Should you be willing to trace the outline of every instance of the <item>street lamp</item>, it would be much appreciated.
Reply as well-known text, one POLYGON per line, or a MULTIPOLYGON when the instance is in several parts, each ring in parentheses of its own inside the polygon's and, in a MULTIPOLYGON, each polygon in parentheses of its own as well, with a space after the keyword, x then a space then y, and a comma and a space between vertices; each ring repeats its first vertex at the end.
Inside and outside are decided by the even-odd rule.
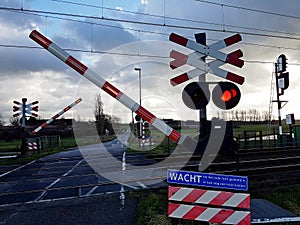
MULTIPOLYGON (((139 75, 139 103, 141 107, 141 68, 137 67, 135 67, 134 70, 137 71, 138 71, 139 75)), ((139 137, 142 139, 142 117, 139 122, 139 137)), ((140 146, 140 140, 139 142, 139 148, 140 146)))
POLYGON ((141 105, 141 68, 137 67, 135 68, 134 69, 134 70, 139 72, 139 97, 140 101, 139 99, 140 103, 140 107, 141 105))

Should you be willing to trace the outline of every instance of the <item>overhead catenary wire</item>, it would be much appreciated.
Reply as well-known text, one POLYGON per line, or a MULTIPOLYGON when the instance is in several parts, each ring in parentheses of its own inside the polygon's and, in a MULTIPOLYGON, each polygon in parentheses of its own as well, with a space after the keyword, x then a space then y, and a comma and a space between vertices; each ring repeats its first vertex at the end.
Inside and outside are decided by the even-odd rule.
MULTIPOLYGON (((225 30, 221 28, 215 28, 199 27, 183 25, 167 24, 155 22, 150 22, 133 20, 129 19, 121 19, 109 17, 102 17, 96 16, 86 15, 71 13, 65 13, 52 11, 38 10, 26 9, 22 9, 10 7, 0 7, 0 10, 13 11, 21 11, 35 13, 45 15, 58 15, 68 17, 72 17, 88 19, 97 20, 103 20, 117 22, 135 24, 137 24, 149 26, 164 27, 177 29, 198 30, 202 30, 214 32, 233 33, 238 33, 251 36, 262 37, 274 38, 281 39, 300 40, 300 37, 290 36, 277 35, 273 34, 248 32, 244 31, 238 31, 233 29, 229 29, 225 30)), ((244 28, 242 29, 246 29, 248 28, 244 28)), ((222 24, 219 25, 222 26, 222 24)))
MULTIPOLYGON (((21 13, 25 13, 30 14, 37 16, 43 16, 56 19, 67 20, 84 23, 95 25, 120 29, 130 30, 133 31, 153 34, 160 35, 168 36, 168 33, 166 33, 154 31, 139 29, 129 28, 118 26, 99 23, 87 21, 78 20, 64 17, 51 16, 47 15, 42 15, 38 13, 28 12, 27 12, 22 9, 15 9, 14 7, 13 12, 21 13)), ((246 45, 250 45, 264 47, 273 48, 277 48, 291 50, 298 50, 300 49, 296 48, 281 46, 276 46, 260 44, 245 42, 240 44, 246 45)), ((70 3, 70 1, 66 1, 54 0, 52 1, 66 2, 70 3)), ((236 27, 238 27, 246 29, 246 28, 238 26, 236 27)), ((3 7, 0 7, 0 9, 4 10, 3 7)), ((241 33, 246 33, 244 32, 243 32, 235 31, 241 33)), ((81 3, 80 3, 80 5, 86 5, 81 3)))
MULTIPOLYGON (((160 35, 168 36, 170 34, 161 32, 139 29, 129 28, 118 26, 99 23, 87 21, 77 20, 73 18, 65 17, 59 17, 54 15, 58 12, 50 12, 48 13, 53 13, 53 15, 41 15, 39 11, 34 10, 30 10, 11 8, 6 8, 6 10, 15 12, 20 13, 25 13, 32 14, 36 16, 41 16, 64 20, 68 20, 77 22, 86 23, 91 25, 96 25, 103 26, 120 29, 124 29, 139 32, 150 33, 160 35)), ((299 51, 300 49, 298 48, 279 46, 270 45, 253 43, 245 42, 242 43, 242 45, 248 45, 264 47, 269 48, 278 48, 282 49, 299 51)), ((102 54, 105 53, 109 54, 128 55, 130 56, 130 54, 116 53, 109 52, 103 51, 96 51, 91 48, 91 50, 89 51, 81 49, 67 49, 71 51, 87 52, 98 53, 102 54)), ((0 44, 0 47, 4 47, 27 48, 37 48, 35 47, 28 46, 22 45, 12 45, 0 44)), ((245 60, 245 62, 252 63, 273 63, 273 62, 258 60, 245 60)), ((69 3, 69 4, 72 2, 68 1, 56 0, 51 0, 53 1, 69 3)), ((288 63, 291 65, 300 65, 297 63, 288 63)), ((76 3, 82 5, 90 6, 91 5, 80 3, 76 3)), ((144 55, 146 56, 144 57, 158 57, 156 56, 144 55)), ((0 7, 0 10, 5 10, 4 7, 0 7)), ((99 8, 103 7, 103 5, 102 6, 98 6, 99 8)), ((90 16, 84 16, 88 18, 90 16)), ((298 40, 297 36, 295 39, 298 40)), ((270 35, 272 37, 276 37, 271 35, 270 35)), ((69 15, 71 14, 66 14, 69 15)), ((148 24, 150 23, 145 23, 148 24)), ((242 33, 244 32, 239 32, 242 33)), ((91 39, 92 41, 92 36, 91 39)))
POLYGON ((299 16, 291 15, 269 11, 257 9, 246 7, 239 6, 235 5, 233 5, 222 3, 214 2, 206 0, 193 0, 195 1, 209 4, 216 5, 224 7, 233 8, 235 9, 249 11, 263 14, 267 14, 269 15, 283 17, 292 19, 296 19, 300 20, 300 18, 299 16))
MULTIPOLYGON (((166 59, 170 57, 168 56, 163 56, 146 54, 126 53, 122 53, 107 51, 99 51, 95 50, 91 51, 91 50, 78 49, 68 48, 64 48, 65 51, 78 52, 84 53, 99 54, 117 55, 122 56, 135 57, 139 56, 140 57, 155 58, 159 58, 166 59)), ((34 49, 43 50, 43 48, 41 47, 32 46, 22 45, 2 44, 0 44, 0 48, 11 48, 30 49, 34 49)), ((272 64, 275 62, 274 61, 254 60, 243 60, 247 63, 258 64, 272 64)), ((300 63, 289 62, 289 65, 298 66, 300 66, 300 63)))

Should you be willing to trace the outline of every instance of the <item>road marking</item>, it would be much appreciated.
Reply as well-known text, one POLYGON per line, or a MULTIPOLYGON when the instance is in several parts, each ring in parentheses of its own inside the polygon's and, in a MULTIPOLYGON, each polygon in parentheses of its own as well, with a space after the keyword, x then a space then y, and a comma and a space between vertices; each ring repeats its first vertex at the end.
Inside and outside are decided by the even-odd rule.
POLYGON ((34 163, 35 162, 37 161, 35 160, 33 161, 32 161, 22 166, 16 168, 12 170, 7 172, 0 175, 0 177, 2 177, 16 171, 25 167, 29 165, 34 163))
POLYGON ((98 187, 99 186, 94 186, 89 192, 84 195, 84 196, 88 196, 87 197, 91 195, 98 187))
POLYGON ((139 181, 136 182, 143 188, 146 189, 148 187, 146 185, 139 181))
MULTIPOLYGON (((34 202, 39 201, 44 197, 48 189, 49 189, 61 180, 61 178, 59 178, 57 179, 46 187, 44 191, 34 200, 34 202)), ((83 160, 84 162, 84 159, 83 159, 80 161, 68 171, 64 174, 61 176, 64 177, 71 173, 83 160)))

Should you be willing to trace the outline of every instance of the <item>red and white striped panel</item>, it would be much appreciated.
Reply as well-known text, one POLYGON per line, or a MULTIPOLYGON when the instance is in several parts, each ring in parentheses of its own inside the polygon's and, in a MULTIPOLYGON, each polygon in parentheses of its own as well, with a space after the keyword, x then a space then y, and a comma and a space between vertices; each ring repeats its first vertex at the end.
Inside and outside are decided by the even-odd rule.
POLYGON ((191 203, 212 205, 224 207, 232 207, 248 209, 250 208, 250 194, 244 193, 236 193, 221 191, 216 191, 199 189, 183 187, 179 187, 169 186, 168 193, 168 200, 171 201, 187 202, 191 203))
POLYGON ((170 35, 169 40, 178 44, 181 45, 205 55, 210 56, 219 60, 226 63, 242 68, 244 64, 244 61, 237 57, 234 57, 234 55, 227 55, 227 54, 220 51, 214 49, 208 46, 202 45, 177 34, 173 33, 171 34, 170 35))
POLYGON ((35 142, 27 142, 27 150, 29 151, 33 151, 38 150, 37 143, 35 142))
POLYGON ((246 211, 238 211, 227 209, 213 208, 201 206, 197 206, 180 204, 168 203, 168 216, 174 218, 188 219, 189 220, 203 221, 212 223, 225 224, 246 225, 250 225, 251 217, 250 212, 246 211))
MULTIPOLYGON (((195 52, 188 55, 172 50, 170 53, 170 57, 176 59, 170 62, 170 68, 174 69, 185 64, 192 66, 197 68, 190 71, 182 74, 175 77, 170 80, 172 86, 175 86, 193 78, 202 75, 206 73, 211 73, 217 76, 231 81, 240 84, 244 84, 244 77, 238 75, 228 71, 218 68, 224 64, 224 62, 217 60, 213 60, 212 62, 206 63, 201 60, 199 60, 200 56, 195 52)), ((240 57, 244 54, 239 50, 236 51, 229 54, 230 55, 240 57)))
POLYGON ((241 41, 242 39, 241 35, 240 34, 236 34, 232 36, 231 36, 219 41, 214 43, 208 46, 211 48, 217 50, 227 47, 241 41))
POLYGON ((76 105, 82 101, 82 99, 80 98, 78 99, 74 102, 68 106, 66 107, 58 113, 44 123, 38 127, 34 130, 32 132, 33 136, 34 135, 49 124, 67 111, 69 110, 76 105))
POLYGON ((134 112, 146 121, 147 121, 159 130, 172 139, 175 143, 183 143, 186 136, 182 135, 178 132, 170 127, 150 112, 141 106, 136 102, 104 79, 99 75, 94 72, 87 67, 76 59, 40 33, 35 30, 30 33, 30 38, 42 46, 50 52, 68 65, 76 71, 95 84, 120 102, 132 111, 134 112))
MULTIPOLYGON (((241 76, 228 71, 226 71, 217 67, 215 67, 210 69, 209 73, 211 73, 217 76, 231 81, 239 84, 243 84, 245 80, 245 78, 241 76)), ((170 79, 170 82, 172 86, 175 86, 201 75, 205 74, 206 72, 197 68, 179 75, 170 79)), ((219 61, 214 61, 210 63, 216 63, 219 61)))

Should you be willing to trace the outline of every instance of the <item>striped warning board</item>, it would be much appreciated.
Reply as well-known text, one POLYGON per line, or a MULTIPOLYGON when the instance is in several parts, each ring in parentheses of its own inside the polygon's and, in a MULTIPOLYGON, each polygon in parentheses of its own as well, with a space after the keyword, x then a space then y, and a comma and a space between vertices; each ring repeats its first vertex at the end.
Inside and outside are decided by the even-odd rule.
POLYGON ((223 224, 227 224, 250 225, 251 213, 245 209, 250 209, 250 195, 246 193, 236 193, 221 191, 197 189, 193 188, 169 186, 168 191, 168 216, 172 218, 178 218, 182 219, 202 221, 206 222, 223 224), (175 203, 173 202, 181 202, 179 203, 175 203))
POLYGON ((230 209, 214 208, 202 206, 180 204, 168 203, 168 213, 169 217, 176 218, 188 219, 189 220, 204 221, 212 223, 225 224, 248 225, 250 225, 251 215, 250 217, 250 212, 246 211, 238 211, 230 209))
POLYGON ((39 149, 38 140, 35 138, 27 138, 26 140, 27 146, 27 150, 30 151, 38 151, 39 149))
POLYGON ((221 191, 207 190, 191 188, 183 187, 179 187, 169 186, 168 197, 169 201, 178 201, 187 203, 206 204, 217 206, 226 207, 232 207, 250 209, 250 194, 246 193, 237 193, 221 191))

